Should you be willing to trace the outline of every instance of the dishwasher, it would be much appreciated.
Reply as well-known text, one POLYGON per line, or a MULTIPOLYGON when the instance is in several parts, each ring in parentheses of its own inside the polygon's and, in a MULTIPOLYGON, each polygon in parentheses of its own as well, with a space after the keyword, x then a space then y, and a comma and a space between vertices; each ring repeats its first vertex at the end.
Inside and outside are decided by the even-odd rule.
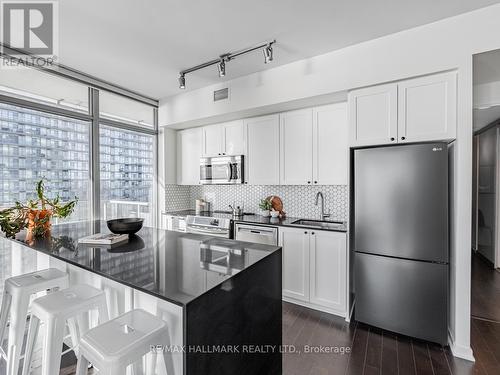
POLYGON ((236 223, 234 233, 235 240, 256 243, 271 245, 278 245, 278 228, 274 227, 254 225, 236 223))

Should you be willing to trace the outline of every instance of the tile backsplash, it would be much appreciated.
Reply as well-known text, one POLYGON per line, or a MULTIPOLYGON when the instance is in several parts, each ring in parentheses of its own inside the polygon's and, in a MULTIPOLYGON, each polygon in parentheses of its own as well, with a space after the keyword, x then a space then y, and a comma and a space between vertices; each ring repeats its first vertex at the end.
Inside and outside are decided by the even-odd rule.
POLYGON ((281 197, 287 215, 292 217, 319 218, 320 210, 319 206, 315 206, 315 197, 317 192, 321 191, 325 198, 325 211, 331 213, 331 220, 343 221, 348 219, 348 187, 344 185, 298 186, 242 185, 200 185, 190 186, 168 185, 166 189, 166 211, 170 211, 194 208, 196 199, 202 198, 210 202, 213 210, 229 210, 228 204, 244 205, 245 212, 259 213, 258 205, 261 199, 274 195, 281 197))

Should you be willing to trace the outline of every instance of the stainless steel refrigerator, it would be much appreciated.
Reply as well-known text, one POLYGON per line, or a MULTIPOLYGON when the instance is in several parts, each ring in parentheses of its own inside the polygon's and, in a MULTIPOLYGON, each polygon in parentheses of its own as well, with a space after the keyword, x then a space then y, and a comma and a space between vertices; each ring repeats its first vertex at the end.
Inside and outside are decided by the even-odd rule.
POLYGON ((448 152, 446 143, 434 143, 360 149, 354 151, 354 240, 355 262, 354 266, 355 310, 356 320, 391 331, 443 344, 447 344, 449 258, 448 245, 448 152))

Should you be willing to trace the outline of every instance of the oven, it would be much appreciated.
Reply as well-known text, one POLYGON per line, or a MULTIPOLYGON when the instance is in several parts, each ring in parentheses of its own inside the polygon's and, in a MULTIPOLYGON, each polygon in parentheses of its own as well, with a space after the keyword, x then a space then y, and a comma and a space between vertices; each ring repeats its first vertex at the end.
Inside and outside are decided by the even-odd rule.
POLYGON ((228 156, 205 158, 200 158, 200 184, 240 184, 244 183, 244 166, 243 168, 244 157, 242 154, 237 156, 228 156))
POLYGON ((207 235, 219 237, 230 238, 231 219, 218 218, 201 216, 186 216, 186 232, 189 233, 207 235))

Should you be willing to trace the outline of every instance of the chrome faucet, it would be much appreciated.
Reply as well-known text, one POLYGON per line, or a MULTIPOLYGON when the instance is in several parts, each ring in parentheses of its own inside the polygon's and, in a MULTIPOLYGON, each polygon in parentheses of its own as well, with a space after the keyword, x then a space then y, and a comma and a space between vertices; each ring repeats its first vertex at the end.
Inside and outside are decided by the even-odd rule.
POLYGON ((320 219, 323 220, 330 217, 332 215, 329 213, 325 213, 324 206, 324 197, 322 192, 318 192, 316 195, 315 201, 315 205, 317 206, 319 202, 319 198, 321 197, 320 214, 320 219))

